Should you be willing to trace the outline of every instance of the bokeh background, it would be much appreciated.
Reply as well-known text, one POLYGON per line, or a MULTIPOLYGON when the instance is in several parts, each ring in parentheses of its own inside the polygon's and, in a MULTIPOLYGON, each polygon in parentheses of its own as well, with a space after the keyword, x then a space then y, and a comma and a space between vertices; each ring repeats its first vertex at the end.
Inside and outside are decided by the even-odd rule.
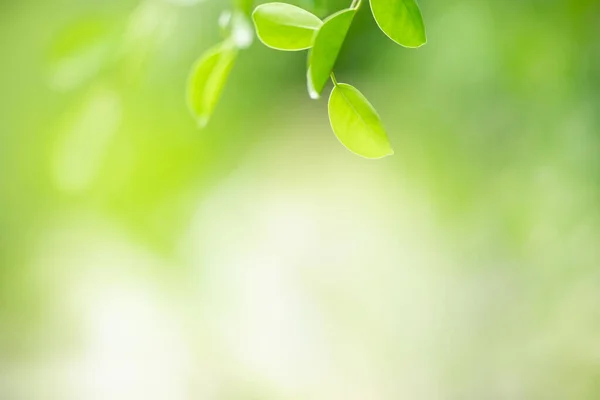
MULTIPOLYGON (((420 0, 430 42, 418 51, 399 48, 378 30, 364 3, 336 68, 338 80, 356 85, 378 109, 397 154, 380 161, 363 160, 343 149, 329 129, 325 100, 309 101, 305 85, 305 53, 280 53, 256 43, 240 55, 209 127, 199 131, 185 106, 185 81, 194 59, 220 39, 217 19, 232 4, 223 0, 28 0, 1 0, 0 9, 0 400, 382 399, 600 399, 600 3, 596 0, 420 0)), ((295 2, 324 16, 349 5, 350 1, 295 2)))

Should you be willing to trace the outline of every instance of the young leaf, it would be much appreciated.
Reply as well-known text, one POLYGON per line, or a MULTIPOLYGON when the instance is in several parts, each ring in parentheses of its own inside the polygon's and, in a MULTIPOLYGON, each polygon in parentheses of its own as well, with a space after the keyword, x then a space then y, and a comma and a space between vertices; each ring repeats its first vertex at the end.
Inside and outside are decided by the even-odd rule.
POLYGON ((370 0, 371 8, 374 18, 382 31, 391 39, 395 42, 405 47, 416 48, 424 45, 427 41, 425 29, 421 13, 418 5, 415 0, 370 0))
POLYGON ((356 9, 347 9, 336 13, 327 18, 316 34, 313 46, 309 55, 308 87, 311 98, 318 98, 323 90, 335 65, 336 61, 356 12, 356 9))
POLYGON ((255 10, 252 15, 258 38, 267 46, 278 50, 291 51, 306 50, 312 46, 314 33, 321 27, 322 22, 318 17, 303 9, 289 4, 276 2, 259 5, 255 10))
POLYGON ((192 70, 191 74, 188 81, 187 94, 188 105, 200 128, 204 128, 207 124, 214 109, 218 101, 230 71, 237 55, 237 51, 235 47, 226 42, 212 48, 199 58, 192 70))
POLYGON ((328 106, 331 125, 334 132, 341 143, 350 151, 366 158, 380 158, 393 154, 386 132, 376 111, 364 96, 353 86, 346 84, 337 84, 331 93, 328 106))

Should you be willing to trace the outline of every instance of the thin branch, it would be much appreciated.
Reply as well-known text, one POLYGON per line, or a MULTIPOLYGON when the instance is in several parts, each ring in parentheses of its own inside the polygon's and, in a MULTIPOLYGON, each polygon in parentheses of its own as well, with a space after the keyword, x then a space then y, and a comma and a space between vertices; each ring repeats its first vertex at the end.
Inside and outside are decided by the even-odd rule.
POLYGON ((350 6, 351 9, 358 9, 360 6, 362 2, 362 0, 353 0, 350 6))
POLYGON ((338 82, 337 81, 334 73, 332 71, 330 75, 332 81, 334 85, 334 86, 338 86, 338 82))

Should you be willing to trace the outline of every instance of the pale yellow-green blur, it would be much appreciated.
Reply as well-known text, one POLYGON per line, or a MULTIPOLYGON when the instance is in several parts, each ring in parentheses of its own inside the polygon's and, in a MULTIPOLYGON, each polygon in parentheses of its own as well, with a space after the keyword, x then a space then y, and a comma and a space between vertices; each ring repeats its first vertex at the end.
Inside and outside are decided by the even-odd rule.
MULTIPOLYGON (((364 160, 345 149, 332 133, 327 116, 328 87, 322 100, 310 100, 306 87, 306 53, 285 53, 266 48, 258 41, 240 53, 220 101, 206 128, 200 131, 186 106, 186 82, 194 60, 220 40, 218 19, 231 3, 224 0, 3 0, 0 11, 0 400, 471 400, 592 400, 600 397, 600 3, 596 0, 548 1, 420 0, 429 43, 414 51, 398 46, 378 30, 364 1, 336 66, 337 80, 357 87, 378 110, 396 154, 381 160, 364 160)), ((348 6, 352 1, 295 1, 323 16, 348 6)))

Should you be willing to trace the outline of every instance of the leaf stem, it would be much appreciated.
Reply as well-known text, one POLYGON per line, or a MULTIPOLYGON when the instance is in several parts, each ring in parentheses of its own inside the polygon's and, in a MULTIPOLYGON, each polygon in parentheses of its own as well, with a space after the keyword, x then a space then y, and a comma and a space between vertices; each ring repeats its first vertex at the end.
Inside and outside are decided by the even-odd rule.
POLYGON ((358 9, 360 6, 362 2, 362 0, 353 0, 350 6, 351 9, 358 9))
POLYGON ((334 85, 334 86, 338 86, 338 82, 337 81, 334 73, 332 71, 330 75, 332 81, 334 85))

